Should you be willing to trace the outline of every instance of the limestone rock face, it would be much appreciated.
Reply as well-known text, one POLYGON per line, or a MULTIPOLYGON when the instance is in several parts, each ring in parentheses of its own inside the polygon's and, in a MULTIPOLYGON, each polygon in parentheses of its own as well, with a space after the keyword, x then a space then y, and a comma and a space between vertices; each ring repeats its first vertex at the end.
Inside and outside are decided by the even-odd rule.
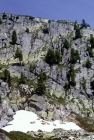
POLYGON ((13 108, 9 108, 7 114, 8 115, 9 115, 13 116, 14 114, 13 110, 11 109, 13 108))
POLYGON ((47 119, 47 113, 43 111, 42 112, 41 116, 44 120, 47 119))
POLYGON ((63 92, 61 90, 60 92, 56 91, 55 90, 54 95, 58 98, 62 97, 63 92))
MULTIPOLYGON (((65 92, 64 88, 63 90, 64 84, 68 82, 67 76, 69 69, 69 63, 71 52, 71 48, 73 48, 79 52, 80 58, 80 64, 78 60, 74 65, 75 69, 79 68, 81 70, 75 73, 76 89, 71 89, 73 94, 74 94, 76 97, 79 92, 83 91, 84 95, 91 96, 89 97, 93 96, 93 92, 91 88, 91 77, 92 79, 94 74, 93 57, 89 57, 89 53, 86 48, 86 43, 90 48, 90 41, 87 39, 90 38, 90 34, 94 34, 94 29, 87 27, 85 30, 84 28, 81 30, 82 36, 81 40, 80 38, 73 40, 74 36, 75 38, 74 22, 66 21, 49 21, 48 19, 34 18, 33 19, 29 17, 26 16, 22 16, 18 15, 19 19, 16 19, 16 15, 12 15, 13 20, 11 22, 10 18, 11 14, 7 14, 7 19, 3 19, 1 14, 0 16, 2 20, 2 24, 0 26, 1 33, 0 34, 0 60, 1 64, 9 65, 8 69, 10 72, 12 77, 16 77, 19 78, 20 76, 21 71, 27 79, 33 79, 35 78, 35 74, 38 75, 41 71, 47 73, 45 74, 49 77, 46 81, 46 88, 51 91, 52 96, 56 89, 56 92, 61 92, 56 94, 66 93, 65 92), (52 49, 56 50, 57 49, 60 51, 61 55, 61 61, 59 67, 58 65, 54 65, 50 67, 49 64, 45 63, 45 56, 47 53, 48 49, 52 49), (19 59, 14 59, 15 53, 17 49, 18 48, 22 51, 24 67, 23 65, 21 66, 16 63, 19 63, 19 59), (16 44, 12 44, 12 33, 15 29, 16 31, 17 36, 17 40, 16 44), (86 69, 85 64, 88 56, 92 64, 91 69, 86 69), (67 39, 71 45, 69 49, 64 48, 64 40, 67 39), (81 82, 83 77, 86 79, 86 90, 84 90, 81 82), (31 64, 33 65, 32 73, 30 73, 29 68, 30 63, 31 64), (50 32, 44 34, 43 29, 47 28, 50 32), (55 81, 56 85, 55 89, 53 89, 53 84, 55 81), (29 32, 27 33, 25 28, 29 28, 29 32)), ((6 87, 5 86, 3 82, 2 84, 2 88, 6 87)), ((94 51, 94 49, 91 50, 94 51)))
POLYGON ((60 120, 59 112, 58 111, 54 111, 53 114, 53 120, 60 120))
POLYGON ((14 99, 16 103, 16 100, 18 100, 20 96, 20 95, 19 91, 13 90, 12 93, 9 94, 10 101, 11 99, 13 101, 14 99))
MULTIPOLYGON (((94 29, 88 27, 80 29, 82 37, 75 39, 76 31, 74 28, 74 22, 67 21, 63 20, 51 20, 39 18, 36 18, 28 16, 12 15, 12 20, 10 20, 11 15, 7 13, 7 17, 3 20, 3 14, 0 14, 0 18, 2 19, 2 24, 0 24, 0 127, 5 126, 12 118, 12 117, 16 111, 21 109, 35 112, 40 117, 49 121, 54 120, 67 120, 68 115, 72 112, 84 118, 94 118, 94 57, 94 49, 91 44, 90 37, 91 34, 94 35, 94 29), (50 65, 45 61, 45 57, 49 49, 53 50, 55 52, 57 49, 60 53, 61 57, 59 64, 50 65), (38 85, 39 73, 45 73, 47 78, 43 82, 46 88, 46 93, 43 95, 39 95, 35 94, 35 90, 38 85), (71 62, 72 49, 78 52, 80 59, 76 61, 76 63, 71 62), (9 79, 5 78, 4 71, 6 68, 10 72, 11 80, 11 87, 9 84, 9 79), (17 47, 23 55, 23 58, 21 62, 19 58, 15 58, 17 47), (12 34, 15 29, 17 36, 17 40, 15 44, 13 44, 12 39, 12 34), (88 68, 86 65, 87 59, 89 59, 92 67, 88 68), (69 48, 64 46, 64 42, 66 39, 69 43, 69 48), (25 78, 25 82, 19 82, 25 78), (74 67, 71 71, 71 64, 74 67), (29 32, 25 31, 28 27, 29 32), (21 72, 24 75, 21 78, 21 72)), ((76 134, 73 132, 64 133, 60 130, 55 133, 60 137, 64 135, 64 139, 73 139, 74 136, 71 133, 75 134, 77 140, 80 135, 80 132, 76 132, 76 134)), ((57 136, 53 134, 45 134, 44 137, 45 139, 47 137, 52 138, 57 136)), ((39 132, 35 134, 41 136, 44 134, 39 132)), ((93 124, 93 122, 88 119, 88 124, 93 124)), ((84 139, 85 137, 81 135, 80 139, 84 139)), ((82 25, 77 23, 80 27, 82 25)), ((75 58, 77 57, 73 56, 75 58)))
POLYGON ((41 107, 42 108, 43 108, 45 103, 45 99, 41 96, 39 96, 35 94, 31 97, 30 102, 34 103, 34 102, 39 104, 41 107))

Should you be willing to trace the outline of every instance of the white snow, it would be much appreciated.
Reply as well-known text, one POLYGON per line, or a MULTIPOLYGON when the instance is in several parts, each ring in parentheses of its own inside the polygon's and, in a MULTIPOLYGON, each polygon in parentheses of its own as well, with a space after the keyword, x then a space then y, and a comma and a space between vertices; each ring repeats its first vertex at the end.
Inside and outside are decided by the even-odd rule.
POLYGON ((15 131, 19 131, 27 133, 25 132, 30 131, 36 131, 40 130, 48 132, 51 132, 55 127, 55 129, 58 128, 63 128, 65 130, 80 130, 81 128, 74 123, 72 122, 65 122, 63 125, 59 120, 53 121, 46 121, 42 119, 38 118, 38 117, 35 113, 23 110, 18 110, 20 111, 16 111, 16 113, 13 118, 15 118, 12 121, 7 124, 8 125, 4 127, 1 129, 8 131, 6 132, 15 131), (45 123, 47 124, 44 124, 45 123))

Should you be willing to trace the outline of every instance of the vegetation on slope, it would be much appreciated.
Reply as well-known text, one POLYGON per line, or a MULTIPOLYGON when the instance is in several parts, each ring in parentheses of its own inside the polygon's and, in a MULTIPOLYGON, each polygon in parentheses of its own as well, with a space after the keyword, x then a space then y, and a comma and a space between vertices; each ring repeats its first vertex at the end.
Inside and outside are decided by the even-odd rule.
MULTIPOLYGON (((6 136, 12 140, 43 140, 42 136, 41 138, 36 138, 29 135, 25 133, 17 131, 13 131, 9 132, 9 133, 5 131, 0 129, 0 133, 2 133, 6 135, 6 136)), ((60 138, 55 138, 53 139, 52 140, 61 140, 60 138)), ((47 140, 51 140, 50 137, 49 139, 44 139, 47 140)))

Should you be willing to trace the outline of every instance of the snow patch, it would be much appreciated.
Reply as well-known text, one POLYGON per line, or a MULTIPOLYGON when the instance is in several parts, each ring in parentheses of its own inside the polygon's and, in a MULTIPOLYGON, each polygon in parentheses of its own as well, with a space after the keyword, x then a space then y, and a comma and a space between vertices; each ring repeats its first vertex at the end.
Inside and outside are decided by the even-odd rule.
POLYGON ((53 129, 61 128, 65 130, 80 130, 81 128, 74 123, 72 122, 68 122, 62 123, 62 122, 58 120, 54 121, 46 121, 42 119, 39 118, 35 113, 23 110, 18 110, 20 111, 16 111, 16 113, 13 118, 15 118, 12 121, 7 124, 8 125, 2 128, 2 129, 8 132, 13 131, 19 131, 27 133, 25 132, 30 131, 36 131, 41 130, 46 132, 50 132, 54 130, 53 129))

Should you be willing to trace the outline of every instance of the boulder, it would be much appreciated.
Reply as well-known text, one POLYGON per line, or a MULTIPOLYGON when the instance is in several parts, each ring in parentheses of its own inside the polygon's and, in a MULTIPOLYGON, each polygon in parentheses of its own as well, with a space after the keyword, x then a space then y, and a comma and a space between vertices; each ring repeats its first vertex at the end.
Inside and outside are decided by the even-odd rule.
POLYGON ((2 82, 1 85, 2 88, 5 88, 9 85, 5 82, 2 82))
POLYGON ((49 121, 53 120, 53 112, 52 111, 48 111, 48 115, 47 118, 49 121))
POLYGON ((62 93, 62 89, 60 92, 56 91, 55 90, 54 95, 58 98, 62 97, 63 91, 62 93))
POLYGON ((53 120, 60 120, 59 112, 57 110, 53 112, 53 120))
POLYGON ((18 109, 17 105, 16 104, 12 104, 12 108, 15 113, 18 109))
POLYGON ((5 125, 9 122, 6 120, 7 118, 6 119, 2 118, 1 119, 0 124, 0 128, 4 127, 2 126, 7 126, 5 125))
POLYGON ((47 117, 47 113, 44 111, 42 111, 41 117, 44 119, 48 118, 47 117))
POLYGON ((46 102, 44 97, 42 96, 40 96, 36 94, 35 94, 30 98, 29 99, 29 106, 32 107, 37 106, 38 108, 35 107, 37 110, 39 107, 39 110, 45 110, 47 106, 46 107, 46 102))
POLYGON ((62 88, 62 86, 58 84, 56 86, 56 91, 60 92, 62 88))
POLYGON ((16 89, 12 91, 13 92, 9 94, 9 98, 12 100, 18 100, 20 96, 20 94, 19 90, 16 90, 16 89))
POLYGON ((27 100, 26 99, 25 97, 21 98, 21 96, 19 100, 16 101, 19 103, 23 103, 27 100))
POLYGON ((50 91, 49 91, 51 96, 52 96, 54 91, 52 90, 54 89, 50 89, 50 91))
POLYGON ((52 138, 56 135, 52 132, 50 133, 44 133, 43 137, 44 139, 48 138, 52 138))
POLYGON ((7 112, 7 115, 11 116, 15 114, 14 113, 12 109, 13 108, 9 108, 7 112))

